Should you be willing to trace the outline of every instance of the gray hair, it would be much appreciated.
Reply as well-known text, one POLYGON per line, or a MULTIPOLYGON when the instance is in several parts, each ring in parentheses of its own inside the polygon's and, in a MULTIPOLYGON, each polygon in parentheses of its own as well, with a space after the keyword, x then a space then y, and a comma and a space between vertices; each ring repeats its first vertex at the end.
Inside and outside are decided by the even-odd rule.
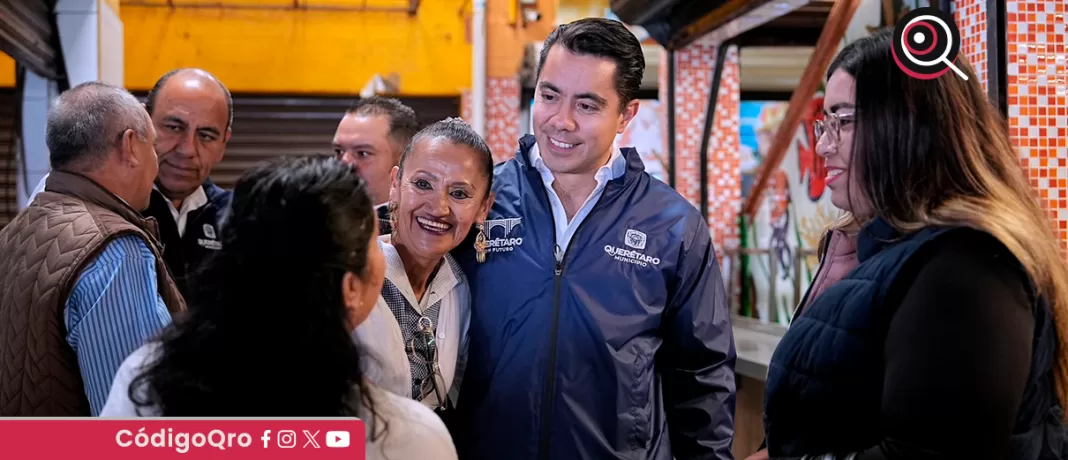
POLYGON ((46 143, 50 153, 50 163, 54 170, 68 170, 91 171, 101 166, 105 161, 109 152, 120 142, 121 136, 127 129, 133 129, 142 140, 148 140, 149 119, 146 111, 136 98, 124 89, 99 82, 87 82, 76 86, 60 95, 49 110, 46 132, 46 143))

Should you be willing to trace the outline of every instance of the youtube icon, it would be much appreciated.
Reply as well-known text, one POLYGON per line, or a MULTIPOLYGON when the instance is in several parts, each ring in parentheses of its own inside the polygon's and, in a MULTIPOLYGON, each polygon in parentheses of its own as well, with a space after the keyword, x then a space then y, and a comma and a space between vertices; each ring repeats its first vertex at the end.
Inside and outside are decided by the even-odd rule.
POLYGON ((348 431, 328 431, 326 434, 326 446, 332 448, 347 448, 350 444, 350 436, 348 431))

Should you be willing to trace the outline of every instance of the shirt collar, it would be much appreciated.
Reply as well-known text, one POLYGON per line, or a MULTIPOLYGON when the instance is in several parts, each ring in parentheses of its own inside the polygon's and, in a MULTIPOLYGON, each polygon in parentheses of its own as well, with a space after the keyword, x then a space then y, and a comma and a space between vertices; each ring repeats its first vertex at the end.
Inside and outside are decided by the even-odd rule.
MULTIPOLYGON (((617 179, 625 174, 626 170, 626 160, 618 144, 614 142, 611 146, 612 153, 606 164, 599 168, 595 174, 595 178, 599 188, 604 186, 608 181, 617 179)), ((546 184, 551 184, 554 179, 553 173, 549 170, 540 154, 539 145, 535 142, 528 154, 532 165, 538 170, 546 184)))
MULTIPOLYGON (((433 279, 429 281, 424 297, 423 305, 430 306, 443 298, 456 287, 462 284, 466 284, 466 278, 459 264, 450 254, 446 254, 443 261, 444 266, 439 268, 433 279)), ((386 269, 385 278, 395 285, 410 304, 418 310, 422 311, 420 304, 415 298, 414 290, 411 286, 401 258, 396 248, 391 244, 380 241, 378 243, 383 252, 386 263, 386 269)))
POLYGON ((175 208, 172 201, 168 198, 154 185, 153 189, 160 192, 171 211, 180 215, 186 214, 207 204, 209 200, 203 186, 197 188, 194 192, 184 199, 180 209, 175 208))

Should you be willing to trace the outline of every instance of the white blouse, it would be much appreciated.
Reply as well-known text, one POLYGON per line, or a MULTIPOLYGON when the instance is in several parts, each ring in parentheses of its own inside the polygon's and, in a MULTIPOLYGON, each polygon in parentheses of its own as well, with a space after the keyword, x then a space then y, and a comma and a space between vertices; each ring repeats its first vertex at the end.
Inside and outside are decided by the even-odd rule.
MULTIPOLYGON (((408 398, 404 398, 369 384, 368 391, 374 405, 374 412, 387 426, 385 433, 379 433, 378 439, 372 440, 371 425, 384 426, 365 421, 367 445, 367 460, 425 459, 430 460, 457 460, 457 454, 450 435, 440 417, 427 407, 408 398)), ((158 341, 138 348, 122 363, 113 381, 109 396, 100 417, 154 417, 159 415, 157 409, 136 406, 129 397, 129 387, 134 378, 141 373, 145 364, 151 362, 158 351, 158 341)))
MULTIPOLYGON (((365 359, 365 375, 380 387, 406 397, 414 397, 412 388, 413 376, 400 323, 391 308, 412 307, 417 314, 422 314, 440 301, 435 332, 439 368, 449 400, 455 406, 467 353, 468 331, 471 313, 471 297, 468 282, 459 265, 450 255, 446 255, 442 265, 429 283, 421 302, 417 301, 396 248, 390 244, 379 241, 386 260, 386 283, 369 317, 352 334, 370 359, 365 359)), ((439 406, 437 396, 432 393, 421 401, 431 408, 439 406)))

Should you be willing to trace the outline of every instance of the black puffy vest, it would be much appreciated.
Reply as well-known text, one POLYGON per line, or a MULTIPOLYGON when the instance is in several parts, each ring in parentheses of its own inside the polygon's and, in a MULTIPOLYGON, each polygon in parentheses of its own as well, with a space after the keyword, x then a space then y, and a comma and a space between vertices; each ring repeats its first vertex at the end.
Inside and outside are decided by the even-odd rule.
MULTIPOLYGON (((774 353, 767 378, 765 409, 765 425, 767 444, 772 457, 799 457, 806 454, 858 452, 878 444, 884 436, 879 427, 882 392, 884 343, 893 312, 884 302, 892 284, 908 260, 924 245, 951 232, 954 228, 929 228, 907 235, 900 235, 883 220, 875 220, 859 234, 857 253, 860 264, 842 280, 826 290, 793 322, 774 353)), ((1030 375, 1016 422, 1009 458, 1015 460, 1061 459, 1068 455, 1068 435, 1060 418, 1062 411, 1056 397, 1052 372, 1057 344, 1052 318, 1045 303, 1037 300, 1033 307, 1036 327, 1030 375)))

